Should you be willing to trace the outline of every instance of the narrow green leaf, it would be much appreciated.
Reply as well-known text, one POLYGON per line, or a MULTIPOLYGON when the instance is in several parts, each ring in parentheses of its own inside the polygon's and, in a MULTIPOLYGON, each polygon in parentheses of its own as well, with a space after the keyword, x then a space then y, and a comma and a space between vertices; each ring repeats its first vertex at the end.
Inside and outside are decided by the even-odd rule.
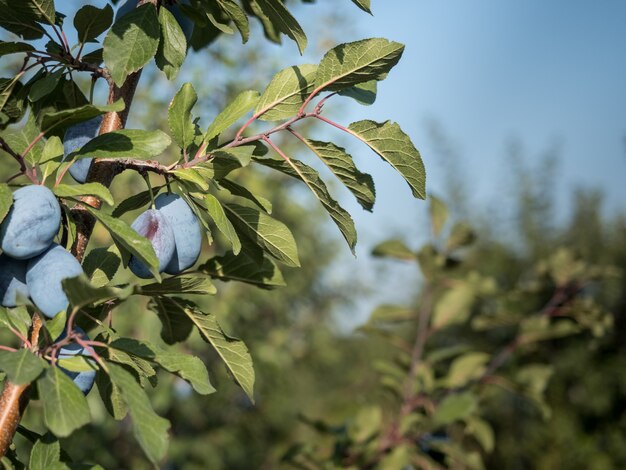
POLYGON ((182 294, 212 295, 216 294, 217 290, 210 280, 204 276, 196 274, 182 274, 165 279, 160 283, 154 283, 143 286, 137 288, 137 292, 144 295, 154 296, 157 295, 182 294))
POLYGON ((141 236, 126 223, 120 219, 111 216, 85 205, 84 207, 108 230, 112 238, 122 247, 136 257, 149 268, 151 272, 157 280, 160 280, 160 275, 158 271, 159 261, 157 257, 150 241, 141 236))
POLYGON ((12 192, 9 186, 4 183, 0 183, 0 223, 2 222, 8 213, 13 203, 13 199, 12 192))
POLYGON ((313 140, 305 139, 304 143, 309 147, 352 193, 363 208, 371 212, 375 201, 375 189, 373 179, 370 175, 359 171, 356 167, 353 161, 352 156, 347 153, 344 148, 337 146, 333 143, 313 140))
POLYGON ((249 40, 249 22, 245 12, 234 0, 216 0, 218 5, 222 10, 233 22, 239 31, 244 45, 249 40))
MULTIPOLYGON (((182 182, 190 183, 195 186, 202 191, 208 191, 209 187, 208 183, 201 173, 194 168, 184 168, 170 171, 169 174, 174 175, 178 179, 184 181, 182 182)), ((195 190, 192 185, 191 190, 195 190)))
POLYGON ((75 15, 73 22, 75 28, 77 32, 77 36, 80 43, 97 42, 96 38, 108 29, 111 25, 113 21, 113 10, 111 6, 107 4, 101 9, 91 5, 85 5, 79 9, 75 15))
POLYGON ((56 314, 52 319, 46 319, 45 324, 46 329, 49 333, 51 338, 54 340, 58 339, 63 332, 65 328, 67 319, 67 315, 66 311, 61 311, 56 314))
POLYGON ((472 380, 478 379, 484 372, 490 359, 490 355, 482 352, 470 352, 455 359, 450 365, 446 379, 446 385, 450 388, 455 388, 464 386, 472 380))
POLYGON ((53 191, 57 197, 75 199, 81 196, 89 195, 98 197, 109 205, 113 205, 115 202, 113 197, 108 188, 99 183, 95 183, 76 184, 72 185, 60 184, 53 189, 53 191))
POLYGON ((271 23, 275 30, 286 35, 296 42, 300 53, 302 55, 307 45, 307 38, 301 26, 287 9, 281 0, 255 0, 252 2, 258 6, 257 11, 268 19, 271 23))
POLYGON ((168 297, 159 296, 161 297, 153 297, 148 305, 149 309, 155 312, 158 316, 162 324, 161 337, 168 344, 172 344, 186 340, 191 332, 193 325, 185 313, 184 309, 193 305, 189 302, 178 298, 173 299, 168 297))
POLYGON ((256 195, 251 192, 246 188, 228 179, 225 178, 220 180, 219 185, 223 188, 229 191, 232 195, 242 197, 254 203, 261 209, 267 213, 271 215, 272 209, 272 205, 270 201, 260 196, 256 195))
POLYGON ((432 318, 432 326, 435 328, 442 328, 451 324, 457 324, 465 322, 468 318, 471 312, 471 307, 475 297, 475 293, 471 286, 467 283, 460 283, 451 288, 444 293, 435 306, 432 318))
POLYGON ((111 104, 100 106, 89 104, 76 108, 50 112, 43 115, 41 123, 41 129, 47 134, 62 135, 65 129, 73 125, 93 118, 108 112, 119 112, 123 110, 125 106, 121 99, 111 104))
POLYGON ((113 384, 119 387, 123 399, 127 405, 131 416, 134 435, 149 460, 155 464, 164 457, 167 449, 169 422, 155 413, 145 392, 138 384, 130 373, 117 364, 109 363, 109 375, 113 384))
POLYGON ((370 4, 370 0, 352 0, 352 2, 364 11, 371 14, 370 4))
POLYGON ((327 52, 320 62, 316 77, 315 88, 327 91, 337 91, 346 89, 356 85, 374 80, 383 80, 391 69, 397 64, 401 57, 404 49, 404 45, 381 38, 372 38, 339 45, 327 52))
POLYGON ((91 419, 88 405, 84 395, 68 376, 57 367, 49 367, 42 378, 37 381, 39 396, 43 404, 44 421, 49 430, 59 437, 67 437, 75 430, 89 423, 91 419))
POLYGON ((309 64, 285 68, 274 76, 262 94, 255 108, 255 115, 260 115, 259 120, 279 120, 288 118, 295 115, 313 89, 317 65, 309 64))
POLYGON ((265 158, 257 158, 256 162, 300 180, 305 183, 317 198, 340 230, 354 255, 357 239, 357 235, 355 226, 350 214, 335 201, 330 194, 324 182, 316 171, 312 168, 297 160, 289 159, 289 161, 265 158))
POLYGON ((207 142, 235 123, 252 109, 254 108, 258 101, 260 94, 254 90, 248 90, 240 93, 215 119, 210 125, 207 130, 204 137, 204 142, 207 142))
POLYGON ((195 126, 192 118, 191 111, 197 100, 197 95, 191 83, 185 83, 175 95, 168 109, 168 122, 171 134, 174 141, 181 149, 186 150, 193 141, 195 136, 195 126))
POLYGON ((107 34, 103 43, 104 49, 103 53, 104 61, 113 79, 118 86, 122 85, 129 74, 137 71, 150 61, 157 52, 160 35, 159 22, 155 6, 152 2, 139 6, 117 20, 107 34))
POLYGON ((234 254, 237 255, 241 250, 241 242, 235 229, 228 218, 220 201, 216 197, 209 193, 208 192, 205 196, 206 209, 211 218, 220 231, 229 241, 231 243, 234 254))
POLYGON ((14 352, 0 350, 0 370, 6 373, 9 380, 16 384, 27 384, 33 381, 43 372, 47 365, 43 360, 27 349, 20 349, 14 352))
POLYGON ((187 44, 185 36, 178 22, 172 13, 166 8, 160 8, 158 16, 160 27, 160 39, 155 58, 156 64, 165 74, 168 80, 173 80, 176 76, 185 59, 187 51, 187 44))
POLYGON ((411 188, 413 194, 416 198, 425 199, 425 187, 426 175, 424 166, 420 155, 408 136, 402 131, 398 124, 387 121, 381 124, 368 120, 351 123, 348 131, 365 143, 382 158, 395 168, 404 178, 411 188))
POLYGON ((123 300, 133 293, 132 287, 121 288, 113 287, 96 287, 91 284, 85 275, 81 275, 76 277, 64 279, 62 282, 63 288, 68 298, 71 305, 75 308, 82 308, 89 305, 101 303, 108 300, 123 300))
POLYGON ((255 209, 235 204, 228 204, 224 206, 227 216, 238 230, 238 233, 245 235, 250 241, 287 266, 296 267, 300 267, 296 244, 292 234, 284 224, 255 209))
POLYGON ((34 51, 36 49, 31 45, 26 43, 16 42, 6 42, 2 41, 0 44, 0 57, 11 54, 18 53, 34 51))
POLYGON ((225 333, 220 326, 215 315, 202 312, 196 308, 184 308, 185 312, 198 329, 202 337, 205 341, 213 346, 238 384, 240 385, 251 401, 254 403, 254 398, 253 391, 255 376, 253 366, 252 359, 244 342, 225 333))
POLYGON ((286 284, 282 275, 277 265, 270 259, 263 257, 260 263, 242 253, 236 256, 231 252, 227 252, 225 255, 209 259, 207 262, 199 267, 200 270, 208 274, 214 278, 224 281, 234 281, 247 283, 261 288, 272 289, 285 286, 286 284))
POLYGON ((391 239, 376 245, 372 251, 372 255, 378 257, 389 257, 403 260, 412 261, 416 261, 416 254, 406 246, 403 241, 395 239, 391 239))
POLYGON ((430 198, 430 204, 429 209, 432 228, 433 234, 436 238, 440 234, 447 220, 448 216, 448 209, 444 202, 440 199, 432 195, 431 194, 430 198))
POLYGON ((155 157, 161 154, 171 143, 170 137, 161 130, 150 131, 138 129, 124 129, 99 135, 91 140, 72 155, 76 158, 78 157, 107 158, 132 158, 145 159, 155 157))
MULTIPOLYGON (((119 203, 119 204, 112 213, 113 218, 119 218, 124 214, 130 211, 142 208, 149 204, 151 202, 150 191, 146 190, 134 195, 126 199, 119 203)), ((163 188, 163 185, 159 186, 156 186, 152 188, 153 197, 157 195, 159 191, 163 188)))

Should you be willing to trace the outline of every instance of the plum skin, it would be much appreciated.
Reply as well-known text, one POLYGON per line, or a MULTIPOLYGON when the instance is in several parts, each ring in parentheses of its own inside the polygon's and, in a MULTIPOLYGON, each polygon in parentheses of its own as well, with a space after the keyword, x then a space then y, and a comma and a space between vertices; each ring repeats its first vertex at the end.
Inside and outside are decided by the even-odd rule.
POLYGON ((2 254, 0 257, 0 304, 5 307, 15 307, 19 298, 28 299, 29 294, 26 282, 26 274, 27 262, 22 260, 16 260, 6 255, 2 254))
MULTIPOLYGON (((81 372, 71 371, 59 366, 62 371, 75 383, 84 395, 87 395, 93 386, 96 374, 96 370, 82 371, 81 372)), ((68 359, 78 355, 89 357, 92 357, 92 352, 79 344, 74 342, 71 343, 60 348, 57 357, 59 359, 68 359)), ((82 340, 90 340, 85 331, 76 326, 73 329, 74 332, 79 334, 82 340)), ((67 332, 65 330, 58 340, 62 340, 67 336, 67 332)))
POLYGON ((59 230, 61 222, 61 208, 54 194, 46 186, 31 185, 20 188, 13 193, 13 204, 8 214, 0 226, 0 247, 8 255, 13 258, 22 260, 34 257, 45 251, 52 243, 59 230))
POLYGON ((79 262, 67 251, 57 244, 53 244, 48 250, 28 262, 26 274, 26 282, 31 299, 37 308, 48 318, 52 318, 60 311, 67 309, 69 301, 62 287, 62 280, 80 275, 84 272, 79 262))
MULTIPOLYGON (((63 160, 67 159, 70 154, 78 150, 98 135, 103 117, 98 115, 97 117, 82 122, 68 128, 65 133, 63 141, 64 147, 64 155, 63 160)), ((79 183, 85 183, 93 159, 88 157, 82 158, 76 161, 70 166, 69 171, 70 175, 79 183)))
POLYGON ((163 214, 168 221, 173 231, 175 242, 175 249, 173 257, 169 263, 165 268, 165 272, 169 274, 178 274, 195 264, 200 254, 202 245, 202 233, 199 221, 184 199, 178 195, 173 193, 162 193, 155 199, 155 206, 158 211, 163 214))
MULTIPOLYGON (((161 212, 154 209, 149 209, 139 215, 130 226, 140 235, 148 239, 152 245, 159 261, 159 272, 163 272, 165 268, 171 260, 174 254, 175 246, 175 242, 174 233, 171 226, 166 218, 161 212)), ((146 279, 153 276, 146 265, 134 256, 132 256, 128 266, 136 276, 146 279)))
MULTIPOLYGON (((185 36, 188 44, 193 33, 194 23, 187 16, 183 14, 178 3, 173 5, 164 5, 173 15, 179 24, 185 36)), ((119 9, 116 14, 116 21, 123 16, 130 12, 137 7, 138 0, 127 0, 119 9)), ((189 5, 189 0, 183 0, 179 3, 189 5)))

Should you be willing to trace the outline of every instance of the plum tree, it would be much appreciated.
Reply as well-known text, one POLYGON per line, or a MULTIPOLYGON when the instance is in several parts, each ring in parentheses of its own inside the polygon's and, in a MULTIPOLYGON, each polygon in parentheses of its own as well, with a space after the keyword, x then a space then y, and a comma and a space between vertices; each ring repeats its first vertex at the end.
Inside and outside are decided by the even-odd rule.
MULTIPOLYGON (((66 130, 63 141, 64 149, 64 160, 66 160, 71 153, 78 150, 91 140, 98 135, 98 132, 102 122, 102 116, 98 116, 70 127, 66 130)), ((78 160, 71 165, 69 169, 69 173, 78 183, 85 183, 93 159, 86 157, 78 160)))
MULTIPOLYGON (((159 263, 159 272, 163 272, 172 259, 175 249, 175 240, 174 233, 167 219, 160 211, 153 209, 149 209, 138 216, 131 226, 138 234, 148 239, 151 243, 157 256, 159 263)), ((136 276, 143 278, 148 278, 152 276, 147 266, 133 255, 129 263, 129 267, 136 276)))
MULTIPOLYGON (((194 24, 182 11, 180 5, 181 4, 189 5, 189 0, 183 0, 179 3, 175 1, 164 2, 164 5, 167 10, 171 12, 179 24, 189 44, 194 28, 194 24)), ((130 12, 137 7, 138 0, 127 0, 119 9, 116 15, 116 20, 130 12)))
POLYGON ((200 255, 202 243, 202 234, 200 224, 197 218, 184 199, 174 193, 162 193, 155 200, 155 207, 167 220, 173 231, 175 242, 175 249, 171 260, 166 266, 164 271, 169 274, 177 274, 187 269, 195 263, 200 255))
POLYGON ((81 265, 71 254, 58 244, 53 244, 50 248, 38 256, 29 260, 26 273, 26 283, 31 299, 38 309, 48 318, 52 318, 59 312, 67 308, 69 302, 62 286, 62 280, 77 276, 83 273, 81 265))
MULTIPOLYGON (((95 380, 96 372, 95 368, 91 370, 76 372, 78 371, 71 371, 65 368, 61 367, 61 369, 78 387, 86 396, 93 386, 95 380)), ((76 342, 72 342, 60 348, 57 357, 59 359, 68 359, 79 355, 89 357, 93 356, 91 350, 76 342)), ((75 326, 72 331, 83 340, 88 342, 89 338, 84 330, 77 326, 75 326)), ((67 331, 64 331, 57 341, 62 341, 67 335, 67 331)), ((93 363, 90 359, 88 362, 93 363)))
POLYGON ((13 194, 13 204, 7 216, 0 226, 0 246, 4 253, 15 259, 27 259, 38 255, 47 249, 52 243, 59 230, 61 222, 61 209, 55 196, 46 186, 30 185, 16 190, 13 194))
POLYGON ((16 260, 6 255, 2 254, 0 257, 0 304, 5 307, 15 307, 20 297, 27 299, 29 294, 26 282, 26 272, 27 262, 22 260, 16 260))

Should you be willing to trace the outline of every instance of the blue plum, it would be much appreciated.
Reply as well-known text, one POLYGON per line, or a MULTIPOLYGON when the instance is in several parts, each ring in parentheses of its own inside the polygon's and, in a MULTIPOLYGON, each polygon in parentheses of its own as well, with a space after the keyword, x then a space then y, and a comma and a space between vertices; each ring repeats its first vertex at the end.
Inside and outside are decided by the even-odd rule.
POLYGON ((79 262, 67 251, 57 244, 53 244, 48 250, 28 262, 26 274, 26 282, 31 299, 37 308, 48 318, 52 318, 60 311, 67 309, 69 301, 62 287, 62 280, 80 275, 83 271, 79 262))
MULTIPOLYGON (((165 6, 173 15, 179 24, 185 36, 188 44, 192 35, 194 27, 193 21, 186 16, 182 11, 179 4, 165 4, 165 6)), ((133 10, 137 6, 138 0, 127 0, 118 10, 115 17, 116 21, 120 18, 133 10)), ((189 5, 189 0, 183 0, 178 3, 182 4, 189 5)))
MULTIPOLYGON (((96 370, 83 371, 79 372, 68 370, 62 367, 60 368, 78 387, 86 396, 93 386, 96 374, 96 370)), ((68 359, 78 355, 89 357, 92 357, 92 352, 79 344, 74 342, 60 348, 57 357, 59 359, 68 359)), ((79 334, 82 340, 89 340, 87 334, 79 327, 74 327, 73 331, 79 334)), ((65 330, 58 340, 64 339, 68 333, 65 330)), ((94 363, 90 359, 89 362, 94 363)))
MULTIPOLYGON (((64 145, 64 160, 68 158, 69 154, 78 150, 91 140, 98 135, 103 116, 98 116, 70 127, 66 130, 63 141, 64 145)), ((85 183, 93 158, 81 158, 73 163, 69 169, 71 175, 78 183, 85 183)))
POLYGON ((0 226, 0 248, 9 256, 16 259, 27 259, 38 255, 47 249, 52 243, 59 230, 61 221, 61 208, 54 194, 46 186, 31 185, 20 188, 13 193, 13 204, 7 216, 0 226))
POLYGON ((19 298, 27 299, 29 295, 26 283, 26 273, 27 261, 17 260, 3 254, 0 257, 0 304, 5 307, 15 307, 19 298))
MULTIPOLYGON (((170 224, 164 215, 160 212, 153 209, 149 209, 138 216, 131 226, 138 234, 146 238, 151 242, 159 261, 159 272, 163 272, 165 268, 169 263, 174 255, 175 245, 174 233, 170 224)), ((153 277, 146 265, 133 256, 129 263, 129 267, 134 274, 142 279, 153 277)))
POLYGON ((158 211, 163 214, 168 221, 173 231, 175 242, 175 250, 172 259, 166 267, 165 272, 169 274, 178 274, 193 265, 197 260, 201 252, 202 240, 202 233, 199 221, 184 199, 178 195, 173 193, 162 193, 155 199, 155 206, 158 211))

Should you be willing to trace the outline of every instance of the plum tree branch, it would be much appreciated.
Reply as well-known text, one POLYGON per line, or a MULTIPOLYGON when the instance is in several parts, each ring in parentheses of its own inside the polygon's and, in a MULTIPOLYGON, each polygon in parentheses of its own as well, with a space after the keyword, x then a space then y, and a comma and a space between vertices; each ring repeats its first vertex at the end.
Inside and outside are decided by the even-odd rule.
POLYGON ((24 156, 20 154, 13 150, 9 144, 0 136, 0 148, 16 160, 20 166, 20 172, 26 176, 35 184, 39 184, 34 168, 29 169, 26 163, 24 156))

